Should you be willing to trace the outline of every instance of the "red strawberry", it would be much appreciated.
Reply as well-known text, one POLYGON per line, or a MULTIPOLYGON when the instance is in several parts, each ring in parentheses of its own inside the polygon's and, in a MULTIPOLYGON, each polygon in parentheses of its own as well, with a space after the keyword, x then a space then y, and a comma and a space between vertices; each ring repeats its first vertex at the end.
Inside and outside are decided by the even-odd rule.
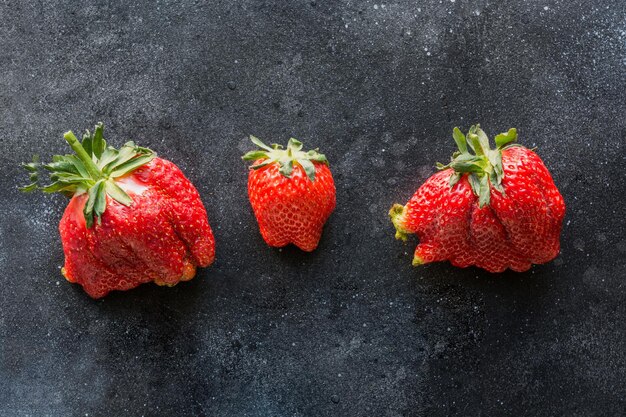
POLYGON ((249 199, 258 222, 262 236, 268 245, 275 247, 282 247, 292 243, 304 251, 313 251, 317 246, 321 236, 323 226, 335 207, 336 199, 334 182, 326 157, 315 150, 306 152, 302 151, 302 143, 291 137, 285 150, 281 145, 274 144, 270 147, 251 135, 252 142, 261 148, 243 155, 244 160, 255 161, 250 170, 248 184, 249 199))
POLYGON ((43 187, 38 186, 37 163, 25 164, 34 182, 22 190, 29 191, 40 189, 46 193, 59 192, 72 197, 61 220, 59 227, 65 255, 65 265, 61 272, 68 281, 80 284, 92 298, 99 298, 114 290, 127 290, 151 281, 161 285, 171 286, 194 277, 197 266, 209 266, 214 260, 214 240, 205 209, 194 186, 173 163, 157 157, 153 151, 128 142, 118 150, 107 146, 103 138, 103 125, 99 123, 93 134, 85 133, 81 144, 71 131, 65 134, 65 138, 77 155, 54 156, 52 163, 45 165, 53 183, 43 187))
POLYGON ((496 149, 490 149, 487 135, 477 125, 471 127, 466 138, 457 127, 452 134, 459 148, 448 165, 438 165, 440 171, 429 178, 417 191, 405 207, 395 203, 389 214, 397 232, 396 238, 406 240, 408 233, 415 233, 421 238, 414 255, 413 265, 446 260, 459 267, 474 265, 492 272, 500 272, 510 268, 515 271, 526 271, 534 264, 546 263, 558 256, 560 245, 559 239, 565 207, 563 199, 541 159, 533 151, 513 143, 517 137, 516 129, 495 136, 496 149))

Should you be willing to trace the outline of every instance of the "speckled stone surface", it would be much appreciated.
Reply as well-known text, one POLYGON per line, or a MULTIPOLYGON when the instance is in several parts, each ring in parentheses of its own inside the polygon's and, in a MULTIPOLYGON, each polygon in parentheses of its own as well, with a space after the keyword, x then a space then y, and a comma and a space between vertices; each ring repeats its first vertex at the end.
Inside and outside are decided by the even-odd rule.
POLYGON ((337 1, 8 1, 0 4, 0 416, 595 416, 626 414, 626 175, 626 3, 622 0, 523 1, 447 0, 381 2, 337 1), (217 239, 217 262, 192 281, 170 289, 150 285, 95 301, 59 275, 63 257, 56 227, 67 200, 63 196, 23 195, 15 188, 27 179, 17 164, 37 152, 44 158, 68 150, 61 136, 67 129, 82 131, 102 119, 108 141, 115 144, 131 138, 178 164, 199 189, 217 239), (458 269, 444 263, 414 269, 410 264, 415 241, 396 242, 386 213, 393 202, 406 202, 415 190, 453 150, 451 129, 478 121, 492 135, 515 125, 522 143, 535 147, 550 169, 568 204, 559 259, 525 273, 492 275, 476 269, 458 269), (276 251, 263 244, 246 197, 246 167, 239 155, 251 148, 246 135, 284 143, 291 134, 328 155, 335 176, 338 204, 316 253, 306 254, 291 248, 276 251))

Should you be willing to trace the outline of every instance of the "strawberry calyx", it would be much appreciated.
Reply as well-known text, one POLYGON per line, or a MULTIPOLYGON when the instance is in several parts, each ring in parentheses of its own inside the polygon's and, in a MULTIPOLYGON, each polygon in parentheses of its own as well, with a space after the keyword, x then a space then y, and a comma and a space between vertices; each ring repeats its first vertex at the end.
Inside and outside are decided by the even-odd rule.
POLYGON ((100 225, 102 215, 106 209, 106 195, 126 206, 132 205, 132 198, 116 183, 116 179, 128 174, 149 162, 156 157, 156 153, 147 148, 137 146, 131 141, 125 143, 119 150, 107 145, 103 137, 103 124, 98 122, 92 134, 87 130, 80 142, 72 131, 65 132, 64 138, 76 154, 62 155, 54 155, 51 163, 42 164, 36 155, 31 163, 21 164, 30 174, 31 183, 19 189, 28 192, 40 190, 46 193, 58 192, 70 197, 76 195, 87 194, 88 198, 83 211, 87 227, 91 229, 95 218, 100 225), (40 185, 39 170, 40 166, 48 171, 51 183, 47 185, 40 185))
POLYGON ((314 182, 316 170, 313 162, 319 162, 328 165, 328 161, 324 154, 319 153, 317 149, 306 151, 302 151, 303 145, 300 141, 294 138, 289 139, 286 149, 280 144, 271 144, 271 146, 266 145, 259 139, 251 135, 250 140, 261 149, 248 152, 241 159, 248 161, 255 161, 263 159, 260 163, 250 166, 250 169, 258 169, 274 163, 278 163, 280 173, 287 178, 290 178, 293 171, 294 164, 300 165, 305 172, 310 181, 314 182))
POLYGON ((453 137, 459 149, 452 156, 451 161, 447 166, 437 162, 437 169, 442 170, 450 168, 454 171, 451 175, 449 184, 451 188, 457 184, 464 174, 468 174, 468 180, 473 192, 479 199, 479 208, 490 204, 491 186, 504 195, 504 189, 502 185, 502 181, 504 174, 502 162, 502 151, 511 146, 521 146, 514 143, 517 138, 517 132, 515 128, 511 128, 507 132, 496 135, 495 140, 496 147, 492 149, 486 134, 478 124, 470 127, 468 134, 464 135, 458 127, 453 128, 453 137))

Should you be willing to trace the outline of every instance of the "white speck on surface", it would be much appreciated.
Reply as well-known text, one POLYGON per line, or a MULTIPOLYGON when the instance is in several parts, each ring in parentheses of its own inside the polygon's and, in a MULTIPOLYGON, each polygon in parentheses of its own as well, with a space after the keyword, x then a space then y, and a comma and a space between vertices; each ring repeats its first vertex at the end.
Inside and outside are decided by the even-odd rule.
POLYGON ((549 8, 548 6, 544 6, 544 8, 542 8, 546 11, 550 9, 549 8))
POLYGON ((376 4, 374 4, 373 8, 376 10, 378 10, 379 6, 376 4))

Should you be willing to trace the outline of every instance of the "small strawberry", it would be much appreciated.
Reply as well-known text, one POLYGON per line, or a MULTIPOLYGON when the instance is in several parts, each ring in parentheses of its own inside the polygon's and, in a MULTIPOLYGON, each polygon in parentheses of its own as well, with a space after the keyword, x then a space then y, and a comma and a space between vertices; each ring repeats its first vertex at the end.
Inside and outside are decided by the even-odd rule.
POLYGON ((495 136, 496 149, 491 149, 486 135, 477 124, 471 127, 466 138, 457 127, 452 134, 459 148, 448 165, 437 164, 440 171, 429 178, 417 191, 405 207, 395 203, 389 213, 396 230, 396 238, 406 240, 407 234, 416 233, 421 241, 414 253, 413 266, 448 259, 454 266, 465 267, 474 265, 492 272, 500 272, 510 268, 515 271, 526 271, 534 264, 546 263, 558 256, 560 245, 559 238, 566 205, 541 159, 533 151, 513 143, 517 138, 516 129, 495 136))
POLYGON ((208 266, 214 259, 214 240, 205 209, 195 188, 175 164, 157 157, 153 151, 128 142, 118 150, 107 145, 103 137, 103 126, 100 122, 92 135, 87 131, 81 143, 70 130, 64 136, 76 155, 53 156, 53 162, 43 166, 50 172, 51 185, 39 186, 38 162, 23 165, 31 174, 32 183, 21 190, 26 191, 41 190, 48 193, 59 192, 72 197, 60 222, 59 229, 65 255, 65 265, 61 272, 68 281, 80 284, 91 297, 99 298, 114 290, 127 290, 151 281, 161 285, 171 286, 194 277, 197 266, 208 266))
POLYGON ((243 156, 243 160, 254 161, 249 173, 248 186, 249 198, 263 237, 267 244, 274 247, 282 247, 292 243, 301 249, 308 252, 312 251, 317 247, 322 231, 323 226, 335 207, 336 199, 334 182, 326 157, 315 150, 302 151, 302 143, 294 138, 290 138, 286 150, 276 143, 270 147, 251 135, 251 141, 261 149, 249 152, 243 156))

